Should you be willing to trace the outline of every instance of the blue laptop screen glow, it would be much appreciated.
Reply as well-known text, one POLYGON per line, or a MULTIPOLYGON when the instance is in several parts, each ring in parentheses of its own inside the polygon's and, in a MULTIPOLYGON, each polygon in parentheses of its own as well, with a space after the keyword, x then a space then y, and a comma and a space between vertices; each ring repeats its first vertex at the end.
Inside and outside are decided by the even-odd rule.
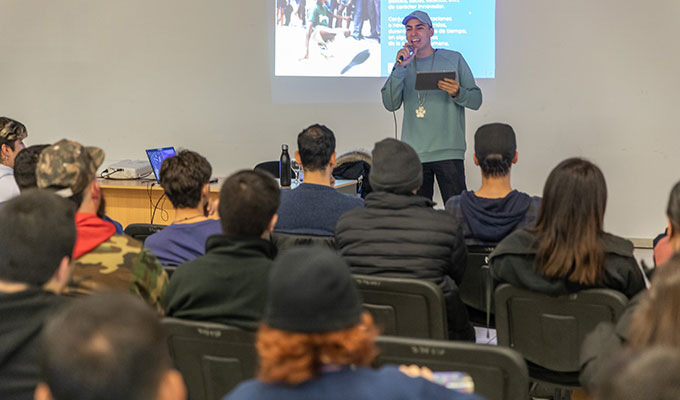
POLYGON ((174 147, 164 147, 166 148, 148 149, 146 151, 147 155, 155 177, 157 182, 159 182, 159 176, 160 170, 162 163, 165 159, 176 155, 174 147))

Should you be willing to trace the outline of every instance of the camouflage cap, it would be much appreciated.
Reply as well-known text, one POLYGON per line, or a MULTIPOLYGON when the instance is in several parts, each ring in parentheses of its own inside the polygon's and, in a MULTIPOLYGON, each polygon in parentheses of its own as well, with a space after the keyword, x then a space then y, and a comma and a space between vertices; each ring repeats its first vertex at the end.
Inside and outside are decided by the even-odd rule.
POLYGON ((25 139, 28 135, 26 128, 23 124, 19 122, 6 117, 0 117, 0 138, 3 138, 7 140, 21 140, 25 139))
POLYGON ((97 168, 103 163, 105 155, 103 150, 97 147, 85 147, 77 142, 63 139, 53 145, 44 149, 40 155, 36 169, 37 184, 39 188, 56 187, 62 187, 71 190, 61 190, 56 193, 64 197, 70 197, 75 194, 81 193, 95 177, 97 168))

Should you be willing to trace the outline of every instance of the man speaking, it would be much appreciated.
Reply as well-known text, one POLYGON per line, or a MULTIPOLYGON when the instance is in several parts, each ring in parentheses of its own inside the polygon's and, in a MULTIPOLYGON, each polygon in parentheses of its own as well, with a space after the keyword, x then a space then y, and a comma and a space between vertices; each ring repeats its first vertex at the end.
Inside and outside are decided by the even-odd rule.
POLYGON ((481 90, 476 84, 470 68, 460 53, 444 49, 434 49, 431 44, 431 38, 434 34, 432 23, 427 13, 417 10, 405 17, 402 22, 406 27, 406 35, 407 43, 398 52, 395 67, 381 90, 384 107, 391 112, 397 109, 404 103, 402 130, 402 140, 412 146, 418 154, 423 167, 423 183, 417 194, 432 199, 434 178, 436 176, 444 203, 450 197, 458 194, 466 189, 464 168, 465 140, 465 107, 475 110, 481 106, 482 100, 481 90), (415 90, 416 72, 455 72, 455 79, 446 78, 439 81, 437 85, 440 90, 415 90))

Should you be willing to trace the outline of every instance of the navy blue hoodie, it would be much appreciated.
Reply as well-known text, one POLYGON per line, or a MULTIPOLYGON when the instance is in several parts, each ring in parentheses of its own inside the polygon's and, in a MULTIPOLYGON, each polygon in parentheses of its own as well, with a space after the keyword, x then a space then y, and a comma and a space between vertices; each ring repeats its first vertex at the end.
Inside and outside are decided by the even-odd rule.
POLYGON ((463 227, 466 245, 485 245, 494 246, 506 236, 518 228, 535 225, 540 204, 540 198, 530 196, 525 193, 514 190, 504 197, 495 199, 484 198, 476 196, 473 191, 465 191, 460 194, 449 199, 444 208, 458 220, 463 227))

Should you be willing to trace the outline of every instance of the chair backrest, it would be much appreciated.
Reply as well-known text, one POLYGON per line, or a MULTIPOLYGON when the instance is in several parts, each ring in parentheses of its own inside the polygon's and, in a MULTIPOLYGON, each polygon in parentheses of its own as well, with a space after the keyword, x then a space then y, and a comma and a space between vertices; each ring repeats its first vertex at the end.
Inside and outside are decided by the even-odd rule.
POLYGON ((585 336, 593 330, 597 324, 603 321, 615 322, 622 313, 628 301, 622 293, 608 289, 590 289, 567 295, 554 297, 519 289, 503 283, 495 290, 495 313, 498 344, 510 347, 521 353, 526 360, 543 368, 562 373, 578 371, 580 347, 585 336))
POLYGON ((489 256, 495 247, 481 246, 468 246, 468 255, 466 268, 459 291, 462 300, 466 305, 474 310, 480 311, 486 313, 487 320, 487 324, 490 324, 490 316, 493 312, 493 303, 492 299, 493 295, 494 283, 489 271, 489 256))
POLYGON ((503 347, 452 341, 429 340, 380 336, 375 340, 380 352, 375 362, 379 366, 386 364, 400 364, 426 366, 434 371, 459 371, 467 373, 472 377, 475 387, 475 392, 489 400, 525 400, 529 398, 529 381, 526 363, 520 354, 513 350, 503 347))
POLYGON ((279 165, 279 161, 266 161, 258 164, 254 167, 255 170, 259 170, 267 172, 274 176, 275 178, 279 178, 280 176, 279 165))
POLYGON ((257 353, 255 347, 255 333, 220 324, 189 321, 172 318, 165 318, 161 321, 168 331, 168 343, 171 356, 177 368, 182 374, 188 389, 189 399, 194 400, 219 400, 241 382, 254 377, 256 373, 257 363, 257 353))
POLYGON ((270 236, 271 241, 277 248, 279 252, 293 247, 306 246, 318 246, 335 250, 337 249, 334 236, 322 236, 310 235, 292 234, 276 232, 272 232, 270 236))
POLYGON ((130 224, 125 227, 124 233, 143 243, 147 237, 163 229, 168 225, 153 224, 137 223, 133 223, 135 224, 130 224))
POLYGON ((448 339, 445 299, 441 290, 436 284, 428 281, 412 279, 379 277, 362 275, 354 275, 355 280, 362 295, 365 309, 371 313, 376 323, 380 327, 383 334, 419 338, 442 339, 448 339))

